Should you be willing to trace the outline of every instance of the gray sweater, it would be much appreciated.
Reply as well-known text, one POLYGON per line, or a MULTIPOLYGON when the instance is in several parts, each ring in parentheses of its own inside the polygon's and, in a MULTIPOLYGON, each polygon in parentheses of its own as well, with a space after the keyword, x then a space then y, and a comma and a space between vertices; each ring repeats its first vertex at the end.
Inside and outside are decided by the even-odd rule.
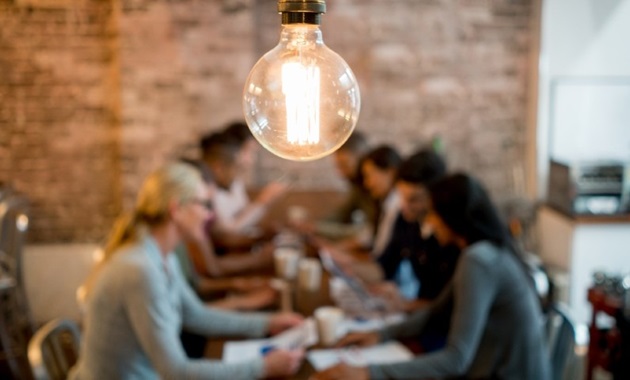
POLYGON ((147 237, 140 242, 116 253, 100 274, 88 299, 85 326, 79 361, 70 378, 83 379, 252 379, 263 375, 263 360, 259 359, 236 364, 227 364, 211 360, 188 360, 178 337, 182 328, 204 335, 232 335, 260 337, 267 331, 267 318, 210 309, 201 302, 186 283, 172 253, 165 262, 153 238, 147 237))
POLYGON ((444 291, 430 309, 418 312, 402 323, 381 331, 382 339, 418 336, 423 329, 429 317, 451 302, 453 307, 449 333, 446 346, 441 350, 421 355, 407 362, 385 365, 374 365, 369 367, 371 379, 417 379, 463 377, 473 379, 496 378, 500 379, 539 380, 550 379, 549 361, 543 331, 543 321, 538 300, 525 272, 516 258, 511 253, 488 242, 479 242, 467 248, 460 257, 451 286, 444 291))

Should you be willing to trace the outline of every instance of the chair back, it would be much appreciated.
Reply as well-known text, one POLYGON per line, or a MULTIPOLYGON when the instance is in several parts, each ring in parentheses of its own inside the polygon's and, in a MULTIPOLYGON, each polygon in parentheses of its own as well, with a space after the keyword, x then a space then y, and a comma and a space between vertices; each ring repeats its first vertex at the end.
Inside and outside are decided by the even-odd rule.
POLYGON ((566 305, 558 303, 554 303, 549 308, 547 313, 546 330, 547 341, 551 363, 552 375, 552 380, 573 380, 575 375, 575 366, 577 363, 577 357, 575 352, 576 344, 576 331, 575 326, 570 316, 566 305))
POLYGON ((11 319, 11 324, 15 330, 23 334, 26 340, 32 336, 35 326, 33 322, 26 297, 23 276, 23 249, 29 225, 28 204, 27 199, 8 188, 0 185, 0 272, 11 277, 15 281, 16 285, 12 292, 7 296, 8 300, 4 300, 16 313, 15 318, 11 319))
POLYGON ((0 250, 4 252, 12 261, 14 273, 10 273, 17 281, 19 285, 22 285, 22 252, 29 225, 28 206, 26 199, 5 189, 0 195, 0 250))
POLYGON ((35 380, 62 380, 66 379, 70 370, 77 360, 78 356, 81 336, 78 326, 74 321, 65 319, 54 319, 38 329, 29 343, 28 354, 29 361, 35 380))

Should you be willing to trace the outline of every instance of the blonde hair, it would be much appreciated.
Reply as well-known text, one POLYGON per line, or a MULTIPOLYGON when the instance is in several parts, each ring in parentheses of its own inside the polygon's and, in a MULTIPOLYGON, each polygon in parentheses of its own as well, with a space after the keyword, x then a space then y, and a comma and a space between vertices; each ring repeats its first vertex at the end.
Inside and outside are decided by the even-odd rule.
POLYGON ((193 166, 183 163, 172 163, 166 165, 150 174, 145 180, 137 196, 135 207, 131 212, 123 214, 116 220, 105 245, 102 259, 95 267, 84 285, 84 291, 85 297, 89 294, 96 278, 101 270, 122 246, 136 242, 146 235, 151 227, 162 225, 168 221, 169 213, 169 204, 174 200, 180 203, 185 203, 195 198, 199 187, 204 184, 200 174, 193 166))

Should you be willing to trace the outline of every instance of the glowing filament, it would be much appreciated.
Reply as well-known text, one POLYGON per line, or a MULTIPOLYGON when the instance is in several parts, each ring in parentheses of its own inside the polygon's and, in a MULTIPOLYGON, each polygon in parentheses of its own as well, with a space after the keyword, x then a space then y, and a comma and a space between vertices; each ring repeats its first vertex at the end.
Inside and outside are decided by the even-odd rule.
POLYGON ((282 91, 285 96, 287 136, 288 142, 300 145, 315 144, 319 143, 320 137, 320 69, 316 66, 305 66, 297 62, 285 63, 282 67, 282 91))

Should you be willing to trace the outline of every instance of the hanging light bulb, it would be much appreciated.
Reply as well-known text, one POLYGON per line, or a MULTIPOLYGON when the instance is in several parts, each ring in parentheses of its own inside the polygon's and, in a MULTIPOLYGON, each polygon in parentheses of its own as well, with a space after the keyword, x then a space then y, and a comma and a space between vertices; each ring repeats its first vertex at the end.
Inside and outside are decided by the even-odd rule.
POLYGON ((285 159, 300 161, 316 160, 337 150, 349 137, 357 122, 360 109, 360 92, 355 76, 345 61, 337 54, 325 46, 319 26, 321 14, 325 13, 325 0, 278 0, 278 9, 282 16, 282 28, 279 44, 261 58, 251 70, 244 87, 243 104, 245 119, 253 135, 267 150, 285 159))

